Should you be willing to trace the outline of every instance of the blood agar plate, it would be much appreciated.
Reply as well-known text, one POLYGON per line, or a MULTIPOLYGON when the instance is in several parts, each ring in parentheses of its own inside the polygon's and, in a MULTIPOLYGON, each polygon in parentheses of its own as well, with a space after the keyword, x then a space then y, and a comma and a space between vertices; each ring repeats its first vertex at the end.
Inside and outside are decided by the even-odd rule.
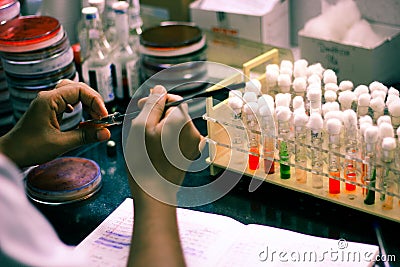
POLYGON ((8 21, 0 26, 0 51, 7 52, 23 52, 37 50, 51 45, 63 38, 64 32, 61 25, 57 19, 47 16, 24 16, 8 21))
POLYGON ((96 162, 85 158, 75 157, 62 157, 36 167, 29 172, 26 178, 26 190, 27 194, 31 199, 40 203, 56 205, 69 203, 89 198, 101 188, 101 175, 100 168, 96 162))

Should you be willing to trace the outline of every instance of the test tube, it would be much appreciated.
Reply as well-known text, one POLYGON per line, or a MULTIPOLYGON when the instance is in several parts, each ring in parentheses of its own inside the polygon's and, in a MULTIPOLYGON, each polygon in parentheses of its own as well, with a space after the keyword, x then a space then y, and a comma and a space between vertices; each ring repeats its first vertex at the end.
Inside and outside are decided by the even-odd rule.
POLYGON ((233 131, 232 142, 233 145, 241 145, 243 142, 243 131, 236 126, 238 126, 242 125, 242 113, 243 101, 241 97, 237 96, 232 96, 228 98, 228 103, 233 112, 232 119, 232 123, 234 127, 233 131))
POLYGON ((341 110, 343 111, 352 108, 353 102, 357 101, 357 97, 354 92, 347 90, 339 93, 338 100, 340 102, 341 110))
POLYGON ((292 84, 294 95, 296 96, 300 96, 304 98, 306 89, 307 89, 307 80, 303 77, 296 77, 293 82, 293 86, 292 84))
POLYGON ((388 104, 388 110, 391 117, 392 123, 394 128, 398 128, 400 125, 400 99, 397 99, 388 104))
POLYGON ((365 150, 363 162, 365 173, 365 180, 364 182, 367 188, 366 191, 366 196, 363 202, 367 205, 371 205, 375 203, 375 191, 374 189, 376 185, 376 148, 379 135, 379 131, 377 127, 371 125, 367 127, 364 134, 365 150))
POLYGON ((379 98, 372 98, 370 101, 370 107, 373 111, 373 119, 375 123, 379 117, 383 115, 384 115, 384 111, 385 105, 384 101, 382 98, 378 97, 379 98))
POLYGON ((278 85, 280 94, 281 93, 290 93, 291 86, 292 84, 292 80, 290 75, 285 73, 280 73, 277 80, 278 85))
POLYGON ((311 141, 310 139, 311 147, 311 156, 312 178, 312 187, 318 189, 323 188, 323 178, 321 174, 323 170, 323 160, 322 153, 323 135, 322 137, 323 131, 323 120, 321 114, 317 113, 314 113, 310 115, 307 127, 308 127, 310 131, 311 141))
POLYGON ((307 73, 308 61, 304 59, 299 59, 294 62, 293 71, 293 75, 295 78, 302 77, 307 77, 307 73))
POLYGON ((314 112, 318 113, 322 113, 322 91, 320 87, 319 86, 315 86, 310 88, 307 93, 307 97, 309 104, 309 108, 310 114, 314 113, 314 112))
MULTIPOLYGON (((345 157, 345 163, 344 176, 347 181, 353 182, 357 182, 356 167, 357 163, 355 159, 357 158, 358 154, 358 136, 357 115, 353 110, 349 109, 343 112, 344 118, 343 123, 344 121, 344 140, 346 156, 345 157)), ((356 185, 352 183, 346 183, 345 187, 347 191, 355 191, 356 185)))
POLYGON ((262 135, 261 134, 262 142, 261 140, 263 150, 264 168, 264 172, 267 174, 271 174, 275 173, 274 155, 275 153, 275 129, 273 117, 272 113, 273 109, 268 105, 263 105, 258 109, 259 113, 261 125, 261 129, 262 135))
POLYGON ((261 90, 262 86, 260 81, 257 79, 250 79, 250 81, 246 83, 245 89, 245 93, 249 92, 253 92, 257 95, 255 96, 260 96, 261 94, 261 90))
POLYGON ((307 153, 306 144, 307 138, 306 129, 306 125, 308 121, 308 117, 305 113, 299 112, 294 115, 295 143, 295 172, 296 182, 303 184, 307 182, 307 173, 306 169, 307 165, 307 153))
POLYGON ((259 131, 259 126, 256 114, 258 111, 258 106, 257 102, 249 102, 244 105, 243 109, 245 116, 246 127, 248 135, 248 146, 249 152, 248 165, 250 170, 255 170, 259 168, 259 136, 256 131, 259 131))
POLYGON ((329 136, 328 139, 328 146, 329 150, 328 157, 328 171, 330 176, 329 181, 329 194, 339 194, 341 189, 340 180, 333 177, 340 178, 340 158, 337 153, 340 153, 340 135, 342 124, 340 120, 335 118, 332 118, 327 121, 326 126, 326 130, 329 136))
POLYGON ((290 138, 290 124, 291 112, 289 108, 284 106, 280 106, 280 107, 276 109, 276 115, 278 122, 278 142, 279 152, 280 174, 281 179, 289 179, 291 175, 289 162, 290 160, 290 150, 288 146, 288 142, 290 138))
POLYGON ((394 157, 396 146, 396 140, 391 137, 385 137, 382 142, 382 155, 381 159, 384 166, 383 183, 383 188, 386 194, 383 199, 385 201, 382 205, 382 209, 387 210, 393 209, 393 195, 396 191, 396 181, 397 177, 394 171, 394 157))
MULTIPOLYGON (((366 129, 372 126, 372 121, 371 123, 365 122, 359 122, 360 128, 359 126, 360 138, 360 144, 361 142, 360 149, 361 147, 360 153, 360 157, 362 161, 361 164, 361 174, 360 179, 362 184, 365 184, 365 182, 367 174, 367 166, 364 161, 366 156, 366 151, 365 147, 366 147, 365 137, 365 133, 366 129)), ((362 194, 365 195, 366 191, 365 187, 362 187, 362 194)))
POLYGON ((357 107, 357 113, 358 117, 364 116, 368 114, 368 111, 370 103, 371 97, 369 93, 363 93, 358 96, 357 107))
POLYGON ((274 96, 278 93, 277 82, 279 74, 279 66, 276 64, 268 64, 266 67, 266 83, 267 93, 272 96, 274 96))

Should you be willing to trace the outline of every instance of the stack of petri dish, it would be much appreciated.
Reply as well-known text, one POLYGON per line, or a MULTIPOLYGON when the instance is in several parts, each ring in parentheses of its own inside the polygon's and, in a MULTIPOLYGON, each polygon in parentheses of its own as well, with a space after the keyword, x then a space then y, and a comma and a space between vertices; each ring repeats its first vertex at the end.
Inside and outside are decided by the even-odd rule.
MULTIPOLYGON (((8 130, 12 126, 14 121, 13 116, 12 108, 7 85, 6 78, 3 66, 0 61, 0 134, 2 134, 8 130)), ((18 0, 0 0, 0 25, 19 16, 20 14, 20 4, 18 0)))
MULTIPOLYGON (((60 22, 55 18, 47 16, 22 16, 0 25, 0 53, 7 82, 14 116, 16 120, 20 119, 28 108, 32 100, 37 96, 38 92, 50 90, 54 89, 60 79, 69 79, 79 81, 75 67, 73 51, 70 45, 67 34, 64 30, 60 22)), ((60 124, 61 130, 68 130, 76 127, 82 119, 82 104, 76 104, 72 113, 65 113, 60 124)))
MULTIPOLYGON (((143 80, 145 80, 160 72, 173 66, 175 71, 166 73, 166 75, 158 75, 152 78, 155 82, 159 82, 167 87, 169 84, 173 85, 187 83, 207 78, 207 69, 204 63, 206 59, 206 51, 207 45, 205 36, 201 29, 193 24, 180 22, 166 22, 156 27, 145 29, 140 37, 141 71, 143 80), (177 64, 186 63, 178 67, 177 64)), ((187 88, 180 86, 181 90, 186 90, 187 88)))

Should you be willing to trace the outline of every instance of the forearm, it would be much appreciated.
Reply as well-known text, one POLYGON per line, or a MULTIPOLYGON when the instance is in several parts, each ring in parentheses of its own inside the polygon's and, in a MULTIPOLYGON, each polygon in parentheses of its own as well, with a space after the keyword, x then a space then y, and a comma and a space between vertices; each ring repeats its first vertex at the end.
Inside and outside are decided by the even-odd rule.
POLYGON ((134 227, 132 243, 128 263, 129 266, 185 266, 185 263, 180 241, 175 207, 160 202, 149 196, 140 190, 133 190, 134 196, 134 227))

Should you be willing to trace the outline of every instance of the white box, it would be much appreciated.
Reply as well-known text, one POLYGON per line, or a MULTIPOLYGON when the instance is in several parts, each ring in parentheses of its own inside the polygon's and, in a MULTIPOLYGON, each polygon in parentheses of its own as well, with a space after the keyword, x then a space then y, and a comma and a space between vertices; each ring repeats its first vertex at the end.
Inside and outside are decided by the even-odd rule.
POLYGON ((336 72, 339 81, 344 80, 350 80, 356 85, 363 84, 367 85, 373 81, 378 81, 390 85, 400 82, 400 28, 379 24, 371 24, 373 30, 377 33, 387 37, 385 41, 374 48, 370 49, 342 44, 337 42, 329 41, 311 37, 305 35, 301 29, 299 32, 299 45, 301 54, 301 58, 307 59, 310 64, 320 62, 323 67, 332 69, 336 72))
POLYGON ((200 7, 202 0, 199 0, 192 3, 190 6, 191 21, 197 24, 200 28, 233 36, 258 42, 280 47, 289 47, 289 15, 288 0, 278 1, 269 12, 260 16, 256 15, 250 15, 234 13, 229 13, 211 10, 205 10, 200 7))

